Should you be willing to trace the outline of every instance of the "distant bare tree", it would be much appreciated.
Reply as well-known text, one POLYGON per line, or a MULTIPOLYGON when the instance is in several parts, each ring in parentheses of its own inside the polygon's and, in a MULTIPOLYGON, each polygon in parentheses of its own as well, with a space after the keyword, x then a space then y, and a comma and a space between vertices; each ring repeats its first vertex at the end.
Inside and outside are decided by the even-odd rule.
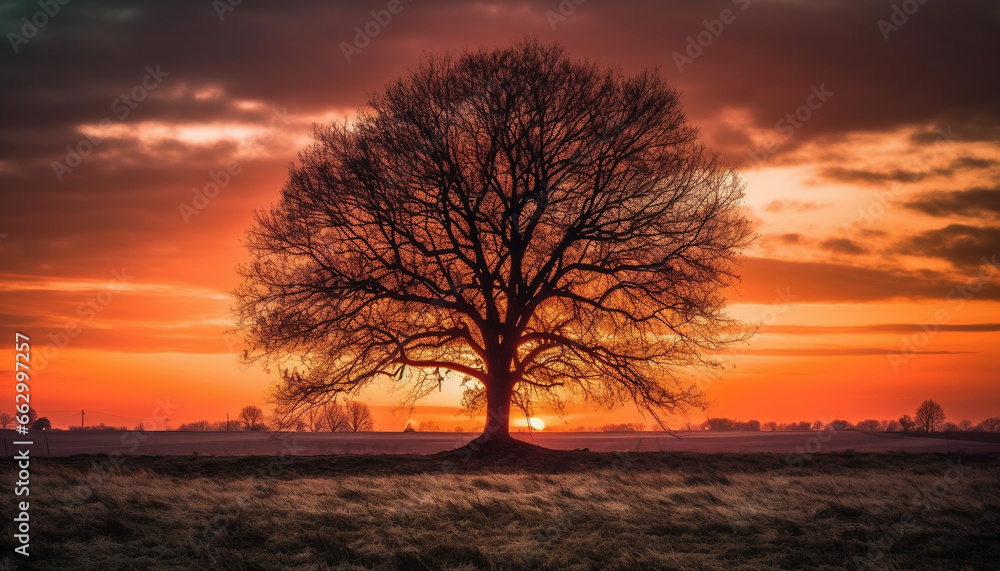
POLYGON ((246 360, 277 364, 283 374, 274 398, 283 414, 294 415, 339 393, 353 394, 379 378, 407 384, 411 402, 438 389, 447 373, 460 378, 471 396, 466 402, 487 413, 482 441, 508 442, 511 404, 529 416, 532 404, 541 401, 560 407, 572 394, 611 406, 634 400, 654 416, 704 404, 703 395, 685 373, 692 367, 718 368, 718 349, 747 338, 747 330, 724 313, 724 290, 738 279, 735 262, 754 234, 741 208, 744 186, 737 172, 704 148, 682 112, 677 93, 652 71, 633 76, 567 57, 563 49, 526 40, 511 47, 431 58, 378 94, 354 120, 315 128, 313 144, 301 153, 275 207, 259 214, 245 241, 253 260, 239 270, 246 280, 236 292, 238 323, 248 334, 246 360))
POLYGON ((346 412, 344 408, 340 403, 334 402, 329 402, 320 409, 320 421, 323 427, 332 432, 347 430, 348 424, 346 412))
POLYGON ((211 423, 206 420, 202 420, 189 423, 183 423, 178 426, 177 431, 206 431, 211 430, 211 423))
POLYGON ((238 418, 244 430, 251 431, 258 431, 266 429, 263 410, 256 406, 252 405, 248 405, 243 408, 239 414, 238 418))
POLYGON ((353 432, 368 431, 374 430, 374 419, 370 408, 367 404, 354 400, 345 402, 345 408, 348 428, 353 432))
POLYGON ((46 417, 40 417, 32 424, 31 428, 35 430, 50 430, 52 427, 51 421, 46 417))
POLYGON ((867 419, 857 423, 855 427, 858 431, 873 432, 880 431, 882 427, 880 421, 873 419, 867 419))
POLYGON ((905 414, 898 419, 899 425, 903 432, 908 432, 914 430, 916 427, 916 422, 907 414, 905 414))
POLYGON ((916 412, 915 419, 915 423, 918 428, 926 432, 932 432, 944 422, 945 416, 943 409, 939 404, 932 400, 926 400, 921 403, 916 412))
POLYGON ((940 429, 944 432, 959 432, 961 431, 960 427, 956 424, 952 422, 944 422, 940 429))
POLYGON ((11 425, 14 423, 14 417, 8 413, 4 412, 0 414, 0 425, 3 429, 7 429, 11 425))
POLYGON ((302 420, 306 429, 313 432, 317 432, 323 430, 323 416, 320 409, 313 407, 306 410, 302 420))
POLYGON ((958 426, 961 431, 968 431, 972 429, 973 425, 971 421, 967 419, 964 419, 959 422, 958 426))
POLYGON ((977 425, 976 428, 977 431, 994 432, 1000 431, 1000 417, 991 417, 984 420, 977 425))
POLYGON ((885 430, 889 432, 899 432, 901 429, 900 423, 896 420, 891 420, 887 422, 885 430))

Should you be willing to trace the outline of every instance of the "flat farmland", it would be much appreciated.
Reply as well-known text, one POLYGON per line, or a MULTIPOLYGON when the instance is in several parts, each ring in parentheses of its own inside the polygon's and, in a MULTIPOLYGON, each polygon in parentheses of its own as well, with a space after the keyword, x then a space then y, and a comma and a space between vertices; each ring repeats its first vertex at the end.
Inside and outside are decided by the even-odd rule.
MULTIPOLYGON (((303 455, 358 454, 432 454, 461 447, 475 437, 473 433, 314 432, 294 433, 226 432, 104 432, 50 431, 45 435, 32 431, 33 456, 68 456, 78 454, 175 455, 247 456, 252 455, 274 455, 282 452, 303 455)), ((662 432, 582 433, 536 432, 515 434, 517 438, 547 448, 558 450, 587 449, 594 452, 670 452, 743 453, 836 452, 840 451, 879 452, 987 453, 1000 451, 1000 434, 959 433, 954 435, 936 434, 931 437, 897 433, 867 433, 852 431, 835 432, 678 432, 675 437, 662 432)), ((17 437, 10 430, 4 432, 9 451, 17 437)))
MULTIPOLYGON (((1000 454, 867 452, 774 453, 614 452, 539 450, 507 457, 467 458, 452 453, 273 456, 198 456, 179 455, 83 455, 35 458, 31 465, 31 569, 394 570, 471 570, 824 569, 890 570, 909 569, 997 569, 1000 552, 1000 454)), ((11 555, 16 542, 9 533, 1 539, 0 569, 28 569, 11 555)), ((11 487, 3 487, 4 505, 17 506, 11 487)), ((7 482, 15 480, 13 462, 0 469, 7 482)), ((717 446, 722 436, 699 440, 717 446)), ((816 435, 803 434, 797 441, 803 445, 816 435)), ((452 445, 442 436, 433 445, 452 445)), ((782 447, 797 440, 780 439, 782 447)))

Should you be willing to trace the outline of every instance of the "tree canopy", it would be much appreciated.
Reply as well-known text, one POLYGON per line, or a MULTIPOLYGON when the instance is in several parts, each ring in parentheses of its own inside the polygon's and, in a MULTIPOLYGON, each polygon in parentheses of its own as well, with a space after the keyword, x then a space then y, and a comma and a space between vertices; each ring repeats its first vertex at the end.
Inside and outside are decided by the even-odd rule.
POLYGON ((421 65, 382 90, 350 121, 315 127, 313 144, 301 152, 276 205, 258 214, 246 240, 252 260, 240 269, 245 281, 236 293, 239 325, 247 331, 247 360, 279 365, 282 374, 273 395, 281 414, 292 415, 382 379, 406 386, 412 400, 438 389, 447 374, 465 383, 465 404, 487 410, 486 437, 507 438, 511 403, 528 413, 540 401, 558 407, 575 395, 610 406, 633 401, 653 414, 704 404, 700 390, 681 373, 690 366, 717 367, 713 353, 745 336, 745 330, 723 313, 723 290, 737 280, 736 261, 753 234, 740 208, 744 189, 739 175, 698 141, 696 130, 687 124, 676 93, 652 70, 634 76, 568 57, 562 48, 526 40, 506 48, 427 57, 421 65))

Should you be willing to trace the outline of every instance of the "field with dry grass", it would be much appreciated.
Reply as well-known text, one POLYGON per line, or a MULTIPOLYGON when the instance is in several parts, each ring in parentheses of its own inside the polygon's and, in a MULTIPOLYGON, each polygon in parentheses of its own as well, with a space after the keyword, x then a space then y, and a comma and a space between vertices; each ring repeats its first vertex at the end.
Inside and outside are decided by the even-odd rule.
MULTIPOLYGON (((31 481, 31 560, 33 569, 676 569, 990 569, 1000 565, 1000 455, 826 453, 814 455, 660 453, 626 454, 552 451, 521 458, 470 459, 450 453, 427 456, 128 457, 84 456, 36 460, 31 481)), ((17 568, 11 535, 5 533, 3 551, 8 568, 17 568)), ((8 517, 16 499, 8 487, 4 504, 8 517)))

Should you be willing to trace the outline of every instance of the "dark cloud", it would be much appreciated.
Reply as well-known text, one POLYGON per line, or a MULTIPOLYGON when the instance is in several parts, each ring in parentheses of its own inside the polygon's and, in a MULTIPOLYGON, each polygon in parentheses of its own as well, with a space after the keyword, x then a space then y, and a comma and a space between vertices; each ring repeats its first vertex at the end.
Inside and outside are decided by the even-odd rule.
POLYGON ((983 259, 994 260, 1000 252, 1000 227, 977 227, 960 224, 951 224, 946 227, 929 231, 910 237, 898 246, 897 252, 915 256, 922 256, 943 259, 957 267, 966 270, 983 265, 983 259))
MULTIPOLYGON (((820 262, 802 262, 761 258, 748 258, 741 268, 741 282, 729 298, 733 302, 770 304, 799 303, 856 303, 879 302, 902 299, 917 300, 947 300, 950 293, 954 300, 955 290, 976 276, 972 273, 963 279, 930 270, 913 271, 864 267, 820 262)), ((1000 280, 986 281, 974 295, 977 300, 1000 300, 1000 280)))
POLYGON ((912 200, 905 203, 906 207, 937 217, 945 217, 957 215, 966 216, 1000 216, 1000 186, 991 188, 978 187, 960 191, 947 192, 943 191, 923 194, 912 200))
POLYGON ((778 239, 787 244, 792 244, 797 243, 801 240, 801 235, 797 233, 786 233, 778 236, 778 239))
POLYGON ((869 334, 905 334, 931 331, 952 332, 972 332, 977 333, 996 332, 1000 331, 1000 323, 948 324, 898 324, 882 324, 851 326, 817 326, 795 325, 770 325, 761 329, 760 333, 796 335, 820 335, 841 334, 846 335, 869 334))
POLYGON ((884 171, 839 167, 829 167, 822 171, 821 176, 826 179, 844 183, 874 185, 881 185, 891 182, 917 182, 923 179, 927 174, 914 171, 899 169, 884 171))
POLYGON ((829 251, 842 254, 855 255, 864 254, 868 252, 868 250, 850 239, 840 238, 832 238, 826 240, 821 243, 821 247, 829 251))
POLYGON ((956 170, 975 170, 986 169, 1000 164, 997 160, 972 157, 961 157, 953 162, 951 166, 956 170))
MULTIPOLYGON (((339 106, 355 109, 368 95, 428 52, 507 43, 527 33, 562 42, 572 53, 635 70, 656 66, 684 91, 690 115, 735 158, 746 158, 748 139, 717 121, 720 108, 746 109, 754 127, 768 129, 806 103, 813 87, 825 86, 836 94, 783 144, 783 151, 816 137, 930 124, 953 127, 963 140, 997 139, 1000 108, 1000 76, 986 71, 1000 68, 1000 22, 994 1, 928 2, 886 41, 876 23, 891 16, 894 0, 853 3, 758 0, 743 2, 644 1, 584 4, 553 30, 545 12, 559 9, 559 1, 462 3, 458 0, 409 2, 348 64, 341 45, 352 42, 380 5, 310 1, 288 5, 242 3, 220 21, 212 3, 199 0, 141 4, 114 0, 68 5, 15 54, 7 45, 0 55, 5 89, 0 98, 3 108, 21 110, 5 116, 5 132, 35 130, 57 134, 71 126, 100 119, 113 99, 140 82, 146 65, 162 64, 175 88, 215 86, 225 92, 222 101, 192 99, 150 101, 137 111, 147 118, 196 121, 240 116, 241 111, 227 103, 253 98, 307 112, 339 106), (673 61, 721 10, 734 9, 736 18, 680 72, 673 61)), ((4 4, 4 21, 15 22, 39 9, 31 0, 4 4)), ((23 148, 7 139, 0 153, 45 153, 45 144, 23 148)))
MULTIPOLYGON (((735 353, 744 355, 774 357, 838 357, 884 355, 898 355, 901 351, 897 349, 854 347, 837 348, 818 347, 814 348, 782 348, 760 349, 747 349, 735 353)), ((965 351, 942 351, 916 351, 908 352, 907 355, 959 355, 973 353, 965 351)))

